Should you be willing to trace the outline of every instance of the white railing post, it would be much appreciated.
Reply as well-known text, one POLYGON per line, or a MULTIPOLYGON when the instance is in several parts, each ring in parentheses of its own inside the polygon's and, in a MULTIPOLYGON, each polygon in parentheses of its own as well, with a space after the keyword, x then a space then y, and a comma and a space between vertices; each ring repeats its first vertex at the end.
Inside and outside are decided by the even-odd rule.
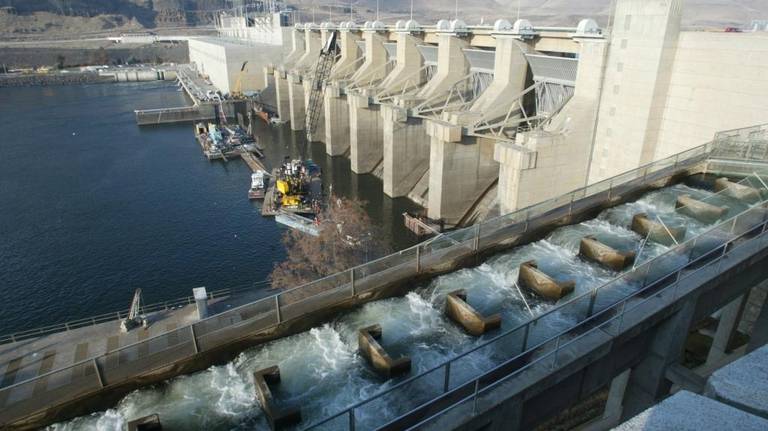
POLYGON ((475 233, 474 244, 473 248, 476 253, 479 249, 479 245, 480 229, 481 225, 479 222, 476 226, 475 233))
POLYGON ((553 357, 553 359, 551 369, 554 370, 556 366, 561 340, 562 335, 558 335, 556 339, 555 351, 553 357))
POLYGON ((420 249, 421 251, 421 245, 419 244, 420 245, 416 245, 416 273, 419 274, 421 273, 421 261, 420 263, 421 258, 420 253, 421 255, 420 249))
POLYGON ((94 368, 96 376, 98 380, 100 387, 103 388, 105 387, 102 374, 97 362, 96 358, 92 358, 92 364, 94 368))
POLYGON ((279 294, 275 294, 275 306, 277 322, 279 324, 282 322, 282 318, 281 313, 279 299, 279 294))
POLYGON ((191 338, 193 345, 194 349, 194 353, 197 354, 199 353, 199 349, 194 328, 194 324, 189 324, 191 338))
POLYGON ((443 386, 444 393, 447 393, 449 389, 450 385, 451 362, 450 361, 445 364, 444 370, 445 368, 444 383, 444 388, 443 386))

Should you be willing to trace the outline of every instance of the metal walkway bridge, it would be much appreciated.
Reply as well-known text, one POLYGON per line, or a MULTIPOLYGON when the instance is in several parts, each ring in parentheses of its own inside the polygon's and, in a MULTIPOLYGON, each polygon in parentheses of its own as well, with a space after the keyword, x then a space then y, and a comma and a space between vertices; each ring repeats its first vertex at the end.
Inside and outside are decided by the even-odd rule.
MULTIPOLYGON (((734 175, 768 174, 768 126, 717 134, 715 141, 534 206, 460 230, 337 274, 256 301, 246 295, 230 295, 217 299, 220 308, 212 307, 213 317, 196 321, 191 306, 150 312, 154 328, 141 337, 117 337, 117 319, 24 340, 8 336, 0 354, 5 373, 0 386, 0 423, 1 427, 32 428, 110 406, 120 397, 133 389, 228 360, 247 347, 307 329, 340 311, 369 301, 405 293, 414 280, 422 280, 469 266, 483 258, 540 237, 559 226, 576 223, 594 216, 600 210, 636 198, 639 194, 676 182, 680 177, 703 172, 734 175), (95 350, 81 347, 90 340, 107 340, 106 345, 95 350)), ((359 429, 371 427, 359 419, 393 396, 410 402, 392 417, 380 418, 387 429, 436 426, 489 409, 498 401, 499 393, 518 395, 535 383, 554 378, 562 370, 614 343, 637 325, 655 317, 721 278, 757 266, 768 253, 768 235, 764 235, 768 216, 764 200, 660 256, 621 274, 608 284, 571 300, 433 369, 410 378, 317 424, 340 429, 359 429), (575 325, 543 341, 532 336, 547 318, 566 311, 580 317, 575 325), (491 368, 466 373, 467 366, 482 349, 496 350, 500 345, 506 353, 491 368), (619 301, 607 302, 603 296, 612 284, 630 284, 641 287, 619 301)))

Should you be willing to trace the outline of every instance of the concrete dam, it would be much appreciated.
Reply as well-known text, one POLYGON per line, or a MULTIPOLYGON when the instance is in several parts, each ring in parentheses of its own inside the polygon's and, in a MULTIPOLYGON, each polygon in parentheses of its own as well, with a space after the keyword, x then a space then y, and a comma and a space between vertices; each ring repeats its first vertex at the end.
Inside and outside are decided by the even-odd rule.
MULTIPOLYGON (((144 307, 151 325, 145 330, 120 333, 121 312, 0 337, 3 378, 0 384, 0 428, 117 429, 155 415, 169 429, 494 429, 517 430, 542 426, 566 410, 606 394, 604 425, 610 428, 667 396, 673 386, 700 390, 700 378, 682 365, 689 334, 711 331, 705 364, 712 368, 727 356, 745 307, 764 287, 768 249, 768 134, 763 104, 768 90, 768 38, 763 34, 733 34, 686 31, 681 27, 682 0, 618 0, 611 29, 601 29, 590 18, 564 28, 537 27, 524 19, 472 26, 455 19, 425 26, 413 21, 352 23, 291 23, 289 14, 277 11, 243 16, 221 15, 218 38, 190 39, 190 83, 204 75, 224 94, 240 88, 273 96, 279 123, 324 144, 328 155, 350 158, 354 173, 377 175, 387 196, 407 197, 425 208, 428 217, 456 228, 410 248, 293 289, 258 298, 251 292, 209 292, 172 303, 144 307), (254 46, 264 55, 252 60, 254 46)), ((766 338, 768 308, 760 304, 746 349, 766 338)))
POLYGON ((350 158, 352 172, 380 177, 384 193, 392 198, 406 197, 425 208, 426 215, 449 226, 466 226, 489 217, 514 211, 710 141, 715 132, 765 123, 762 107, 768 81, 759 71, 768 67, 768 32, 730 33, 686 30, 681 24, 685 1, 673 0, 651 3, 640 0, 619 0, 608 28, 601 28, 588 16, 569 27, 540 27, 525 19, 472 26, 458 19, 425 24, 410 20, 397 21, 292 23, 289 14, 280 13, 222 17, 219 39, 190 40, 191 64, 224 92, 245 81, 244 87, 268 95, 280 121, 312 141, 324 143, 327 155, 350 158), (241 75, 237 67, 248 60, 247 70, 241 75), (255 58, 247 50, 250 45, 261 54, 255 58))

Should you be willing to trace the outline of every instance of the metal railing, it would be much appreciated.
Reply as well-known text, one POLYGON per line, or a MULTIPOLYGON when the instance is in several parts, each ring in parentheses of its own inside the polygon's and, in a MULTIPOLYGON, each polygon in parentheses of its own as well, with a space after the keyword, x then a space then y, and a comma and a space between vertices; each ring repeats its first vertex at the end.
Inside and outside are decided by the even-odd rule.
MULTIPOLYGON (((146 373, 188 358, 200 352, 239 340, 255 333, 273 328, 285 321, 297 319, 367 292, 373 291, 396 280, 403 280, 425 272, 438 273, 454 269, 453 262, 499 244, 503 239, 546 225, 551 219, 599 205, 606 199, 614 199, 643 185, 667 177, 683 168, 692 167, 704 161, 713 145, 707 144, 530 207, 463 229, 451 232, 399 252, 298 287, 234 308, 178 329, 161 334, 0 389, 0 424, 7 423, 63 401, 115 384, 142 373, 146 373)), ((535 340, 541 335, 536 332, 526 336, 535 340)))
MULTIPOLYGON (((23 331, 18 331, 10 334, 0 335, 0 345, 15 342, 37 338, 43 336, 89 326, 93 326, 102 323, 119 320, 127 317, 129 313, 129 309, 125 309, 117 311, 111 312, 68 321, 63 323, 54 324, 23 331)), ((149 314, 154 312, 183 307, 187 305, 195 303, 193 295, 180 298, 144 305, 140 307, 140 314, 149 314)), ((255 287, 268 285, 270 281, 262 281, 244 286, 223 289, 207 292, 208 300, 220 298, 253 291, 255 287)))
POLYGON ((477 413, 477 402, 480 396, 526 371, 537 367, 551 370, 573 359, 573 352, 568 349, 579 341, 602 331, 612 338, 621 333, 626 315, 651 300, 672 291, 672 301, 678 298, 678 286, 690 277, 705 270, 715 268, 715 274, 720 273, 723 258, 741 250, 745 240, 759 236, 760 247, 755 247, 755 251, 760 251, 768 240, 768 235, 764 235, 768 219, 765 199, 758 204, 702 233, 598 287, 573 298, 443 363, 354 405, 307 428, 311 429, 333 424, 332 429, 356 430, 374 428, 382 425, 381 409, 384 405, 401 410, 388 424, 397 424, 396 428, 418 428, 446 411, 469 402, 472 414, 477 413), (429 415, 429 419, 416 423, 407 422, 407 414, 428 408, 436 400, 443 400, 446 405, 429 415), (565 327, 553 323, 563 317, 577 321, 576 325, 565 327))

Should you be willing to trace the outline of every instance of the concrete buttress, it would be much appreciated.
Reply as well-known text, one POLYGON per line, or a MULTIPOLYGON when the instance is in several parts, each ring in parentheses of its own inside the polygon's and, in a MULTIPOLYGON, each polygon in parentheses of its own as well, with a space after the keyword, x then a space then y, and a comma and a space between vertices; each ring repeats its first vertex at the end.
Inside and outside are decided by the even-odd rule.
MULTIPOLYGON (((387 73, 388 54, 384 44, 386 37, 375 30, 364 30, 365 52, 365 61, 359 70, 352 77, 354 89, 348 93, 350 138, 349 146, 352 171, 359 174, 372 172, 380 163, 383 156, 383 132, 379 104, 371 103, 371 99, 375 94, 376 86, 383 80, 387 73)), ((347 148, 332 148, 331 156, 341 154, 347 148)))

